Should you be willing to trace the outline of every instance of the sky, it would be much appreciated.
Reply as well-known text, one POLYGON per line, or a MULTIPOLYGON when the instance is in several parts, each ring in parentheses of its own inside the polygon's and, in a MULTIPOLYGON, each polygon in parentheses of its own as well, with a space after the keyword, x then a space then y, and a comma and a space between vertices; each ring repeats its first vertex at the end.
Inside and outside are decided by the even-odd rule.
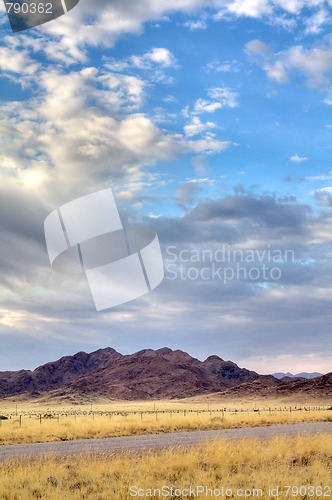
POLYGON ((59 357, 110 346, 125 355, 146 348, 168 347, 185 350, 200 360, 214 354, 260 373, 312 371, 332 372, 332 261, 332 139, 332 0, 93 0, 83 0, 67 14, 40 27, 13 34, 2 4, 0 14, 0 274, 0 371, 30 369, 59 357), (157 231, 164 259, 165 279, 160 286, 142 298, 97 313, 85 277, 57 272, 50 267, 44 236, 44 219, 56 208, 79 197, 112 187, 122 219, 129 225, 148 225, 157 231))

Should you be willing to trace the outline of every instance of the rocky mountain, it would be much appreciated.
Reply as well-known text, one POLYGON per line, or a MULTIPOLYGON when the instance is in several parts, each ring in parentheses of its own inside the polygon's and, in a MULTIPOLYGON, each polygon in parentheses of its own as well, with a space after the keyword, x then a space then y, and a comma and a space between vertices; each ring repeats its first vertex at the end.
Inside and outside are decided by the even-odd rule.
POLYGON ((254 380, 260 376, 254 372, 240 368, 232 362, 225 361, 215 356, 202 362, 179 350, 173 351, 167 348, 154 351, 149 349, 140 351, 132 355, 124 356, 115 362, 111 368, 107 367, 92 374, 81 378, 68 386, 73 390, 77 389, 80 393, 96 392, 105 397, 112 397, 124 399, 177 398, 183 398, 195 395, 218 391, 232 387, 242 382, 254 380))
POLYGON ((90 354, 84 352, 80 352, 72 356, 66 356, 56 361, 48 363, 37 368, 33 371, 27 370, 23 370, 12 372, 0 372, 0 397, 7 396, 12 396, 24 393, 32 395, 58 388, 63 387, 83 376, 85 376, 111 365, 117 359, 123 356, 110 347, 105 349, 100 349, 90 354))
POLYGON ((39 397, 47 394, 53 397, 77 396, 81 398, 98 397, 113 399, 135 400, 142 399, 183 398, 213 393, 228 394, 277 393, 289 390, 300 391, 321 391, 332 394, 331 374, 311 380, 295 380, 285 382, 270 375, 260 375, 256 372, 241 368, 231 361, 226 361, 215 355, 208 357, 205 361, 201 361, 180 350, 173 350, 166 348, 156 350, 146 349, 130 355, 123 355, 111 348, 105 348, 89 354, 81 352, 38 367, 34 371, 24 370, 13 372, 0 372, 0 398, 24 396, 31 397, 39 397))
POLYGON ((280 380, 270 375, 270 381, 264 380, 260 377, 252 382, 248 382, 237 385, 231 389, 227 389, 218 393, 218 399, 224 399, 245 398, 248 400, 258 397, 262 399, 271 400, 271 399, 296 402, 297 401, 312 401, 321 402, 326 402, 317 404, 325 404, 332 401, 332 372, 313 379, 300 379, 280 380))

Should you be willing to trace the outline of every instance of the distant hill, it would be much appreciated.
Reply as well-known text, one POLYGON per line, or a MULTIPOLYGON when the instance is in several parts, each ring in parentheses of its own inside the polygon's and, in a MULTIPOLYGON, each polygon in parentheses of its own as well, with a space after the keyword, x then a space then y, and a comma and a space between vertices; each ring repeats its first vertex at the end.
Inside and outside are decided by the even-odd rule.
POLYGON ((311 379, 319 377, 320 377, 324 374, 317 372, 312 372, 310 373, 306 372, 302 372, 295 374, 293 374, 289 372, 286 373, 280 372, 276 373, 271 374, 277 378, 282 380, 283 379, 295 379, 293 378, 302 379, 311 379))
POLYGON ((86 400, 98 397, 112 399, 135 400, 184 398, 213 393, 225 394, 283 394, 290 391, 310 392, 317 391, 325 395, 332 395, 331 374, 311 380, 299 380, 295 379, 290 382, 283 381, 271 375, 260 375, 256 372, 241 368, 231 361, 226 361, 215 355, 208 357, 205 361, 201 361, 180 350, 172 350, 166 347, 158 350, 146 349, 130 355, 123 355, 111 348, 101 349, 89 354, 81 352, 38 367, 34 371, 26 370, 11 372, 0 372, 0 398, 24 396, 29 397, 40 397, 47 396, 57 398, 86 400))
POLYGON ((256 396, 262 399, 275 400, 281 399, 285 401, 322 401, 328 402, 332 400, 332 373, 327 374, 313 379, 299 379, 281 380, 272 376, 268 382, 260 378, 248 383, 244 383, 214 395, 221 399, 225 399, 229 400, 234 398, 241 399, 245 398, 249 400, 256 396))

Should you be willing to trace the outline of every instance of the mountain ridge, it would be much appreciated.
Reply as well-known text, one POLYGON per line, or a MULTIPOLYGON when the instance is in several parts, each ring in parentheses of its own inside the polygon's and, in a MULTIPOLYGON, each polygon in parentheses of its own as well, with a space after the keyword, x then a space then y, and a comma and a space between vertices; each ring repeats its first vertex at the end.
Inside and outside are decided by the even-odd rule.
POLYGON ((332 395, 332 373, 311 380, 295 379, 288 381, 281 380, 271 375, 261 375, 254 371, 239 367, 235 362, 225 360, 214 354, 201 361, 179 349, 175 350, 165 347, 156 350, 144 349, 131 354, 122 355, 110 346, 90 353, 80 352, 42 365, 33 370, 25 370, 0 372, 0 398, 24 396, 37 397, 49 394, 55 397, 64 397, 70 395, 74 398, 75 394, 83 398, 95 396, 111 399, 136 400, 185 398, 214 393, 229 395, 260 393, 278 393, 283 394, 290 390, 306 393, 317 391, 328 395, 332 395))

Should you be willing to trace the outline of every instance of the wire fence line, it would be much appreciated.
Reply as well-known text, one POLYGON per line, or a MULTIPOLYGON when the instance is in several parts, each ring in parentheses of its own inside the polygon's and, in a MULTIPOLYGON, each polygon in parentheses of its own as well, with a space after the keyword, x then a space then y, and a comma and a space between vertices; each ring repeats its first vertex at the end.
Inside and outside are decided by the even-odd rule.
POLYGON ((200 416, 221 417, 251 414, 264 415, 268 415, 297 412, 319 412, 332 410, 332 406, 298 406, 275 406, 263 407, 231 408, 227 407, 213 408, 203 408, 195 409, 191 408, 175 409, 160 409, 132 411, 86 410, 76 409, 55 411, 47 410, 43 412, 25 411, 20 412, 17 407, 15 411, 7 412, 1 412, 0 406, 0 426, 7 421, 13 420, 21 424, 28 419, 38 419, 41 425, 44 420, 54 419, 58 421, 72 417, 76 420, 82 417, 89 417, 93 420, 97 417, 104 417, 122 420, 131 418, 141 420, 169 416, 170 419, 173 416, 190 418, 192 416, 198 417, 200 416))

